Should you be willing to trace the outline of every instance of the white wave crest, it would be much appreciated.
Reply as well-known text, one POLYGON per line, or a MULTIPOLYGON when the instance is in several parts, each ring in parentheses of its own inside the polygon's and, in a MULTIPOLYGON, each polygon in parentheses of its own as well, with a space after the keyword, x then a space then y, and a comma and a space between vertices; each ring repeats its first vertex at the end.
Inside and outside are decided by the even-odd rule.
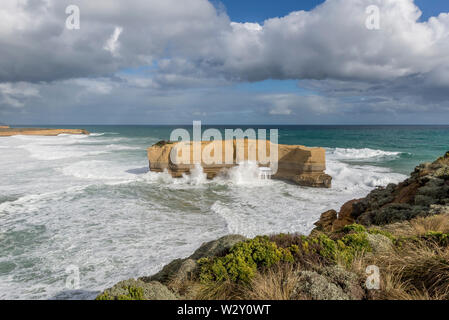
POLYGON ((326 173, 332 176, 333 180, 333 186, 339 189, 352 190, 356 193, 363 192, 368 193, 373 188, 380 186, 385 186, 391 183, 397 183, 407 178, 405 175, 392 172, 387 168, 372 166, 359 166, 349 165, 338 161, 328 160, 326 173))
POLYGON ((327 155, 329 159, 340 160, 351 160, 355 161, 372 160, 378 160, 393 159, 398 158, 401 154, 401 152, 394 152, 390 151, 376 150, 368 148, 359 149, 349 148, 335 148, 333 149, 328 149, 327 155))

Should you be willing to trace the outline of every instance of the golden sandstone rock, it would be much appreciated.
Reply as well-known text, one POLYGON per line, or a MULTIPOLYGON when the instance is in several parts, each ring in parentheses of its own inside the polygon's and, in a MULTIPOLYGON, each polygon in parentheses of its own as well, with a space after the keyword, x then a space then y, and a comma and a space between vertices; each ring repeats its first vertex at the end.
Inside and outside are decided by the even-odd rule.
POLYGON ((34 128, 10 128, 6 126, 0 128, 0 136, 28 135, 49 136, 56 136, 60 134, 82 134, 89 135, 88 131, 81 129, 56 129, 34 128))
POLYGON ((189 174, 196 164, 200 164, 209 179, 213 178, 222 171, 236 166, 240 163, 246 161, 256 161, 260 167, 276 167, 271 178, 291 181, 302 186, 330 188, 332 178, 325 173, 325 148, 310 148, 296 145, 274 145, 270 141, 240 140, 234 140, 203 141, 199 143, 187 142, 161 142, 148 148, 148 155, 150 170, 156 172, 162 172, 166 170, 174 177, 180 177, 184 174, 189 174))

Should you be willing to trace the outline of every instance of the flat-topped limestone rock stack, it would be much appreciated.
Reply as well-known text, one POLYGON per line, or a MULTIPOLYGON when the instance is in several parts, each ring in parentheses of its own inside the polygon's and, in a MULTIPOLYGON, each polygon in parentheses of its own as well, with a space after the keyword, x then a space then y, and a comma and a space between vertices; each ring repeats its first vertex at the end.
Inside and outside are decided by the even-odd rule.
POLYGON ((11 128, 7 126, 2 126, 4 127, 0 127, 0 136, 28 135, 47 136, 56 136, 62 134, 80 134, 89 135, 89 132, 83 129, 58 129, 36 128, 11 128))
POLYGON ((189 143, 179 142, 159 142, 148 149, 148 155, 150 171, 159 172, 167 171, 175 178, 181 177, 185 174, 190 174, 191 170, 195 168, 195 163, 200 163, 208 179, 212 179, 221 172, 236 166, 245 161, 255 161, 261 167, 268 167, 272 165, 270 157, 277 151, 277 171, 271 177, 275 179, 287 180, 302 186, 327 188, 331 187, 331 176, 324 173, 326 168, 325 161, 325 148, 309 148, 304 146, 273 144, 269 141, 261 142, 260 147, 267 148, 260 153, 268 156, 260 160, 259 151, 259 141, 244 139, 246 140, 203 141, 199 144, 201 148, 201 159, 195 162, 193 141, 189 143), (222 153, 221 156, 214 153, 218 150, 222 153), (187 154, 182 155, 182 150, 186 150, 187 154), (172 149, 175 161, 171 158, 172 149), (217 156, 221 161, 216 162, 217 156))

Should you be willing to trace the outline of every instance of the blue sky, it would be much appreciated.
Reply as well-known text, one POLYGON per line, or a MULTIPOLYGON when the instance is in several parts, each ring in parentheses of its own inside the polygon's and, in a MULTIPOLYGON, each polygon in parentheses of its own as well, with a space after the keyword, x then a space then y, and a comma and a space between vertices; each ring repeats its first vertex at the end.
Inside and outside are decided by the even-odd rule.
MULTIPOLYGON (((293 11, 302 10, 310 10, 325 1, 322 0, 279 0, 275 1, 271 0, 221 0, 227 10, 227 12, 233 21, 244 22, 257 22, 261 23, 265 20, 274 17, 282 17, 293 11)), ((431 16, 437 15, 441 12, 449 12, 449 0, 415 0, 415 2, 421 9, 423 13, 422 19, 427 19, 431 16)), ((219 1, 213 1, 216 3, 219 1)))
POLYGON ((449 14, 449 0, 303 0, 126 0, 45 0, 36 5, 21 5, 21 0, 8 0, 8 5, 0 2, 0 16, 9 17, 0 21, 0 123, 21 124, 189 124, 195 119, 211 124, 449 124, 449 14), (78 5, 81 13, 81 29, 67 30, 65 9, 71 4, 78 5), (374 3, 379 7, 380 28, 370 29, 366 27, 367 16, 366 9, 374 3), (417 7, 424 13, 417 20, 417 7))
POLYGON ((242 22, 257 22, 262 23, 264 20, 275 17, 281 17, 286 15, 293 11, 304 10, 310 10, 324 1, 318 0, 280 0, 276 1, 264 0, 222 0, 221 2, 226 8, 228 14, 233 21, 242 22))

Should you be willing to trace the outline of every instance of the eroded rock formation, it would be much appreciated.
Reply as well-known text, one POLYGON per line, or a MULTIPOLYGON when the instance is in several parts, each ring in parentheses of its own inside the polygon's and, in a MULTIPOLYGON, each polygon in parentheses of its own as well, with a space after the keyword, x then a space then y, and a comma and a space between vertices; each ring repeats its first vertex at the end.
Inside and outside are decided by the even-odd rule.
POLYGON ((222 171, 233 167, 244 161, 256 161, 260 167, 271 167, 277 158, 277 171, 273 174, 272 178, 292 181, 302 186, 330 188, 332 178, 325 173, 325 148, 312 148, 296 145, 276 145, 268 141, 260 143, 257 140, 246 140, 202 141, 198 146, 199 160, 195 159, 194 143, 183 143, 159 142, 148 149, 149 166, 151 171, 162 172, 166 170, 174 177, 180 177, 184 174, 188 174, 195 167, 195 163, 200 163, 209 180, 212 179, 222 171), (176 160, 172 161, 171 153, 176 160), (266 150, 258 150, 262 147, 266 150))

